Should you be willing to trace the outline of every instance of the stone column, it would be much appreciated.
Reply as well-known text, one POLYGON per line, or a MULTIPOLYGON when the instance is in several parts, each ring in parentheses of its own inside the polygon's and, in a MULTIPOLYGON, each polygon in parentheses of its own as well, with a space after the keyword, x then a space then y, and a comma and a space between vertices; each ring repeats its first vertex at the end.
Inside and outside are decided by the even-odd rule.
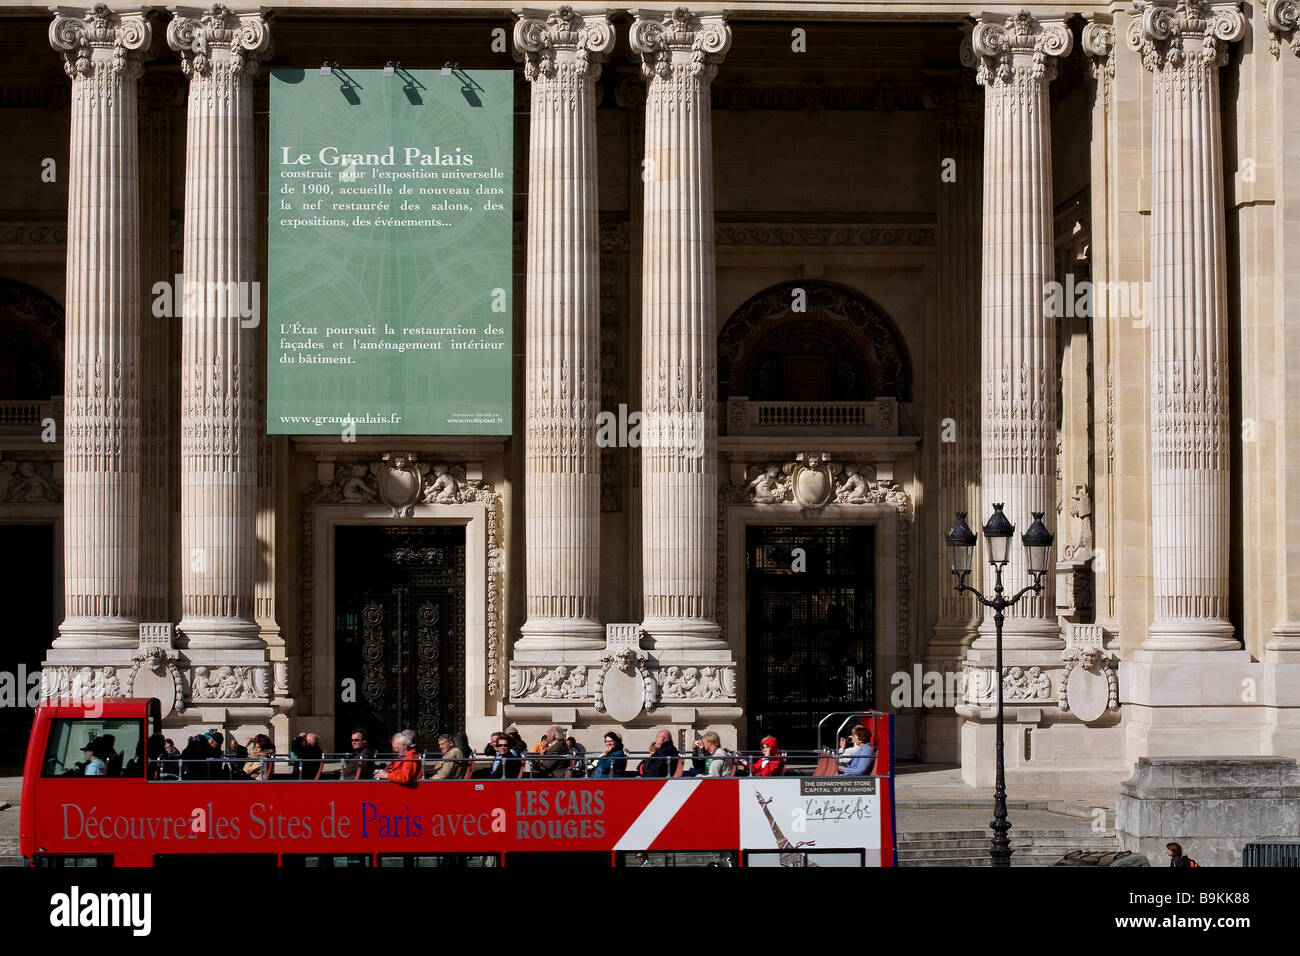
MULTIPOLYGON (((934 368, 938 383, 932 429, 939 476, 937 521, 931 531, 936 540, 952 525, 956 511, 980 515, 979 471, 980 465, 980 383, 971 373, 972 358, 980 349, 980 255, 973 239, 980 229, 982 194, 982 121, 978 109, 979 89, 972 84, 957 87, 939 120, 939 150, 942 164, 951 162, 951 176, 940 181, 937 218, 939 244, 939 309, 935 332, 945 344, 936 357, 934 368)), ((928 651, 938 667, 941 661, 958 659, 973 640, 983 615, 970 596, 954 591, 946 548, 939 548, 935 565, 938 582, 938 617, 928 651)), ((980 581, 981 566, 975 566, 971 583, 980 581)))
POLYGON ((554 12, 524 9, 514 31, 515 46, 525 56, 525 75, 531 83, 527 257, 525 404, 526 411, 525 524, 527 618, 515 647, 520 650, 590 650, 604 647, 604 630, 599 620, 600 451, 596 443, 596 418, 600 402, 599 227, 597 209, 596 84, 615 37, 605 12, 578 14, 565 5, 554 12))
MULTIPOLYGON (((1073 36, 1061 20, 1040 20, 1023 11, 999 23, 982 18, 971 35, 971 50, 985 94, 982 302, 982 402, 981 469, 984 506, 977 517, 980 526, 990 516, 993 503, 1000 503, 1017 529, 1002 582, 1011 594, 1030 582, 1019 537, 1031 524, 1033 512, 1043 512, 1050 530, 1055 516, 1055 433, 1056 353, 1054 320, 1045 315, 1044 292, 1053 275, 1053 196, 1048 85, 1055 75, 1054 59, 1069 54, 1073 36)), ((1004 646, 1010 649, 1048 649, 1062 647, 1056 615, 1053 576, 1047 574, 1042 593, 1027 596, 1006 614, 1004 646)), ((993 628, 989 614, 973 647, 993 647, 993 628)))
MULTIPOLYGON (((1268 0, 1266 11, 1270 35, 1269 49, 1275 61, 1272 107, 1274 119, 1275 192, 1279 207, 1274 220, 1274 235, 1270 237, 1276 258, 1274 282, 1276 343, 1281 346, 1290 330, 1289 317, 1300 313, 1300 153, 1294 146, 1300 139, 1300 6, 1290 0, 1268 0)), ((1266 552, 1259 563, 1275 565, 1269 570, 1277 576, 1277 619, 1266 647, 1266 659, 1295 661, 1300 658, 1300 536, 1295 530, 1300 524, 1300 416, 1286 415, 1277 432, 1278 483, 1277 496, 1284 519, 1272 518, 1278 540, 1277 552, 1266 552), (1270 562, 1270 555, 1276 553, 1278 558, 1270 562)), ((1300 390, 1300 350, 1293 348, 1284 350, 1278 373, 1278 398, 1300 390)))
POLYGON ((669 13, 638 12, 630 33, 630 48, 640 56, 647 81, 642 299, 642 443, 644 627, 657 650, 721 649, 726 646, 715 618, 717 484, 716 445, 716 338, 710 86, 732 37, 722 14, 697 15, 680 7, 669 13))
POLYGON ((271 43, 263 13, 234 13, 219 5, 206 12, 178 10, 167 31, 168 44, 180 53, 190 87, 187 124, 181 417, 182 630, 191 648, 262 648, 255 616, 256 448, 263 423, 256 421, 254 380, 257 349, 255 322, 241 315, 257 299, 255 243, 259 226, 254 217, 255 190, 252 80, 271 43))
POLYGON ((1218 69, 1227 59, 1227 44, 1241 36, 1245 25, 1236 3, 1198 0, 1155 0, 1137 3, 1142 18, 1135 21, 1129 37, 1153 78, 1150 352, 1152 567, 1155 607, 1145 651, 1236 650, 1239 646, 1228 619, 1230 449, 1225 230, 1218 69))
POLYGON ((151 28, 139 11, 116 14, 101 4, 80 15, 62 7, 50 26, 49 37, 72 80, 67 239, 64 454, 65 616, 55 648, 127 648, 139 645, 139 317, 140 295, 138 213, 137 83, 142 71, 141 55, 151 41, 151 28))

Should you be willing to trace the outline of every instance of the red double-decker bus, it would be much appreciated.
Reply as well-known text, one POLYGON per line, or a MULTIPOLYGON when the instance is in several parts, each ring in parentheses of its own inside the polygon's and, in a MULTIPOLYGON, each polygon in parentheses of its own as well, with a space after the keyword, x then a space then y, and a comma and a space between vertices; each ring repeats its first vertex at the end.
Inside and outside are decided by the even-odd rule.
POLYGON ((895 866, 891 716, 865 715, 878 751, 873 775, 835 775, 836 758, 824 756, 818 768, 827 775, 734 778, 466 779, 418 782, 410 787, 379 780, 187 780, 158 778, 148 738, 161 727, 157 700, 117 699, 81 703, 53 702, 37 709, 26 761, 20 811, 20 851, 33 866, 160 866, 184 864, 299 867, 436 866, 895 866), (77 760, 90 747, 92 776, 77 760))

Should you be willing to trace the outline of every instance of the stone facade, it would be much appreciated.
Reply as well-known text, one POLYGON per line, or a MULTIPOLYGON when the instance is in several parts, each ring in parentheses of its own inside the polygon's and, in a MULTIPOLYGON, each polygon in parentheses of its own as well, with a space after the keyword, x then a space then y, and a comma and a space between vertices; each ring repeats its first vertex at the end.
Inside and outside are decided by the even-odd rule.
MULTIPOLYGON (((265 277, 265 69, 337 61, 378 42, 409 66, 432 65, 418 43, 365 13, 287 0, 266 10, 214 7, 149 14, 100 6, 58 10, 6 0, 0 112, 21 148, 0 160, 11 218, 0 226, 0 333, 63 373, 63 383, 0 395, 0 524, 54 528, 56 633, 40 643, 47 693, 156 694, 168 699, 172 727, 273 728, 282 747, 298 728, 331 734, 338 703, 335 531, 354 525, 464 528, 464 718, 472 740, 512 722, 527 734, 559 722, 586 739, 617 725, 638 748, 662 725, 684 738, 709 727, 742 743, 754 701, 745 538, 750 527, 871 527, 874 705, 899 711, 899 754, 960 764, 968 783, 992 784, 995 680, 1008 701, 1010 779, 1048 784, 1079 773, 1122 782, 1140 758, 1187 753, 1300 756, 1300 434, 1288 402, 1300 388, 1300 103, 1300 45, 1295 3, 1197 0, 1011 5, 972 19, 960 4, 859 2, 713 7, 491 6, 403 5, 401 16, 438 22, 442 48, 466 70, 517 68, 516 174, 515 411, 511 438, 266 436, 264 427, 266 331, 207 295, 173 318, 155 311, 157 282, 257 286, 265 277), (1003 673, 995 669, 991 620, 953 590, 941 537, 957 510, 981 524, 996 501, 1022 532, 1038 510, 1057 537, 1057 575, 1008 617, 1003 673), (835 358, 786 394, 754 392, 787 367, 747 365, 766 341, 778 358, 823 349, 835 358), (623 411, 660 424, 639 448, 598 446, 595 416, 623 411), (891 703, 896 677, 918 669, 963 688, 939 701, 891 703), (24 184, 48 156, 59 172, 46 189, 24 184)), ((1016 545, 1007 584, 1026 581, 1016 545)))

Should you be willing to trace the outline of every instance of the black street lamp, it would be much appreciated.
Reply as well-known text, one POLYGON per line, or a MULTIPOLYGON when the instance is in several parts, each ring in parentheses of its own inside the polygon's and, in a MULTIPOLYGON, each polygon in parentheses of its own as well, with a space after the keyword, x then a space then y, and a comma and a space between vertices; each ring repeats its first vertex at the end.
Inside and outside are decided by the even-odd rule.
POLYGON ((997 691, 995 817, 990 826, 994 833, 990 853, 992 867, 1010 867, 1012 852, 1008 834, 1011 826, 1007 819, 1004 756, 1004 722, 1002 676, 1002 637, 1005 609, 1014 605, 1028 593, 1040 593, 1043 588, 1042 578, 1048 572, 1053 536, 1040 521, 1044 513, 1033 512, 1034 522, 1022 536, 1027 562, 1027 571, 1034 581, 1009 599, 1003 596, 1002 572, 1009 560, 1010 542, 1015 529, 1003 512, 1001 503, 993 503, 994 512, 983 528, 989 563, 994 567, 996 576, 993 599, 986 598, 983 593, 964 582, 970 572, 977 537, 966 523, 966 512, 956 512, 956 521, 945 537, 952 573, 959 578, 955 590, 972 594, 986 607, 993 609, 996 634, 996 666, 994 674, 997 691))

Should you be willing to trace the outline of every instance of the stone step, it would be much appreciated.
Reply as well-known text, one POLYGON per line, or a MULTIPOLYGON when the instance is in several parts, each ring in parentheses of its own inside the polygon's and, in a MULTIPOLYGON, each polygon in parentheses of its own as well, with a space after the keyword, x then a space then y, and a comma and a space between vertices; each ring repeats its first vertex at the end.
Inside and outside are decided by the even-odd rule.
MULTIPOLYGON (((910 848, 898 848, 899 858, 919 859, 985 853, 989 851, 990 843, 972 844, 914 849, 910 848)), ((1058 844, 1054 843, 1036 844, 1012 844, 1012 849, 1017 852, 1034 853, 1055 853, 1061 855, 1078 850, 1117 849, 1119 844, 1114 843, 1108 844, 1103 841, 1095 841, 1088 843, 1058 844)))
MULTIPOLYGON (((1056 829, 1034 829, 1013 827, 1010 832, 1012 841, 1021 840, 1025 841, 1047 839, 1106 839, 1114 834, 1110 831, 1096 831, 1088 828, 1056 829)), ((949 830, 945 831, 903 831, 898 834, 900 846, 911 843, 931 843, 937 840, 988 840, 992 838, 992 830, 949 830)))

